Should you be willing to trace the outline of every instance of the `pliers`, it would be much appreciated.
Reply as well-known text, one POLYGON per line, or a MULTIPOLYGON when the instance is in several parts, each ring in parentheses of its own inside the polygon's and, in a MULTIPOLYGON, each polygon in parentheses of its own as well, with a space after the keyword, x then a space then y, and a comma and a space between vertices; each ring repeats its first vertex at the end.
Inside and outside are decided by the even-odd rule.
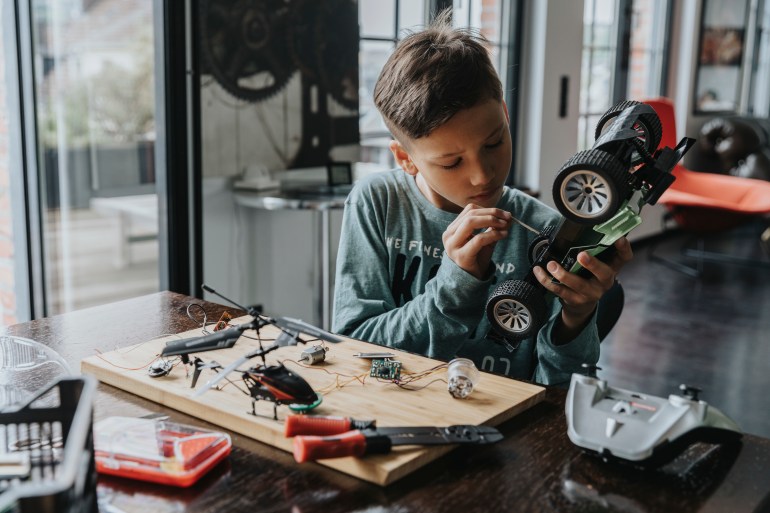
POLYGON ((391 427, 377 428, 374 421, 361 421, 345 417, 314 416, 306 415, 289 415, 285 423, 285 437, 294 437, 293 452, 296 461, 300 463, 308 461, 349 456, 360 457, 369 454, 388 454, 395 445, 487 444, 500 441, 504 437, 497 429, 488 426, 456 425, 445 427, 391 427))

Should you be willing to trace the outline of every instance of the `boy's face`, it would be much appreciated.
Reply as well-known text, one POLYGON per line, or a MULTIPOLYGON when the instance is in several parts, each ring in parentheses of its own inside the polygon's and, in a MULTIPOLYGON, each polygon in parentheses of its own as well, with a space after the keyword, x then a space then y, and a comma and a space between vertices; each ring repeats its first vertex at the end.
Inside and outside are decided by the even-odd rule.
POLYGON ((409 174, 416 177, 417 185, 428 200, 440 209, 459 213, 467 204, 472 203, 482 207, 494 207, 501 197, 504 183, 510 168, 512 153, 507 111, 505 103, 489 99, 471 108, 459 111, 447 122, 425 137, 408 140, 408 148, 393 140, 390 147, 399 165, 409 174))

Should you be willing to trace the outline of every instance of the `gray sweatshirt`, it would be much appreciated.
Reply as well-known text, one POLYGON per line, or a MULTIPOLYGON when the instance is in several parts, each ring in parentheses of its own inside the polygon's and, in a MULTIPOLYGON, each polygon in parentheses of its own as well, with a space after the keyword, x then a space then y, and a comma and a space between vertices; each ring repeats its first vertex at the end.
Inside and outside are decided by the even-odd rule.
MULTIPOLYGON (((561 306, 549 293, 550 318, 535 338, 523 341, 513 353, 487 336, 491 328, 484 310, 489 295, 498 283, 505 280, 523 278, 530 269, 527 253, 530 242, 537 234, 514 222, 507 238, 498 242, 493 254, 494 274, 485 280, 480 280, 459 267, 444 253, 442 234, 457 215, 435 207, 420 192, 413 177, 399 169, 370 175, 356 184, 346 201, 337 264, 334 303, 333 331, 343 335, 444 360, 459 356, 469 358, 482 370, 547 384, 568 384, 572 372, 582 372, 581 363, 596 363, 599 355, 599 341, 594 317, 576 338, 564 345, 556 346, 551 342, 551 333, 561 306)), ((511 212, 515 219, 537 230, 559 223, 559 214, 539 201, 515 189, 506 188, 497 207, 511 212)))

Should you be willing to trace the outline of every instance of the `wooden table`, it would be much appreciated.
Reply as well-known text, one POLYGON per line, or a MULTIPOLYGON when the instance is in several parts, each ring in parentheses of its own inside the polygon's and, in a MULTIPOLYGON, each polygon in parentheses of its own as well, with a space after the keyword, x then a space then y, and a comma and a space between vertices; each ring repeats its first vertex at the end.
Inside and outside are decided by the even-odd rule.
MULTIPOLYGON (((324 512, 349 511, 450 511, 454 512, 529 511, 728 512, 770 511, 770 440, 746 434, 738 451, 703 446, 661 471, 642 471, 626 466, 607 463, 584 454, 567 439, 564 411, 565 390, 548 389, 546 400, 500 426, 506 440, 492 446, 460 447, 404 479, 383 488, 313 464, 298 465, 288 453, 234 434, 234 449, 229 459, 191 489, 178 489, 117 478, 99 477, 99 495, 103 500, 124 511, 204 511, 251 512, 260 511, 324 512)), ((103 351, 134 344, 165 334, 190 330, 197 325, 184 313, 191 300, 204 304, 210 319, 217 319, 225 307, 174 293, 164 292, 13 326, 6 329, 7 334, 31 338, 55 348, 76 370, 82 357, 93 355, 97 348, 103 351)), ((168 414, 173 421, 205 425, 199 420, 100 383, 95 409, 97 419, 113 415, 141 416, 157 412, 168 414)))

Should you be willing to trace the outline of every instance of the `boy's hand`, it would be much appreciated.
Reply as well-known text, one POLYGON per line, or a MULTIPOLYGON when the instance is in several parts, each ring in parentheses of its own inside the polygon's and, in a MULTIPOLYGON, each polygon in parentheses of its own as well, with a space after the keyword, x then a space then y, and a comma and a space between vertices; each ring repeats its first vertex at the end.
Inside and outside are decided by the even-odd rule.
POLYGON ((544 287, 558 296, 562 306, 562 325, 559 337, 561 344, 571 340, 583 327, 588 319, 593 313, 600 298, 614 285, 616 276, 620 269, 634 257, 629 241, 624 237, 615 242, 616 253, 610 262, 605 263, 585 252, 579 253, 577 258, 579 263, 593 275, 588 279, 569 272, 556 262, 552 261, 547 264, 548 272, 537 266, 534 270, 535 276, 544 287), (551 282, 551 276, 557 279, 560 283, 551 282))
POLYGON ((447 228, 442 237, 445 250, 450 258, 461 268, 478 278, 483 279, 487 276, 493 251, 496 243, 507 236, 512 223, 512 216, 509 212, 495 208, 483 208, 470 203, 447 228))

